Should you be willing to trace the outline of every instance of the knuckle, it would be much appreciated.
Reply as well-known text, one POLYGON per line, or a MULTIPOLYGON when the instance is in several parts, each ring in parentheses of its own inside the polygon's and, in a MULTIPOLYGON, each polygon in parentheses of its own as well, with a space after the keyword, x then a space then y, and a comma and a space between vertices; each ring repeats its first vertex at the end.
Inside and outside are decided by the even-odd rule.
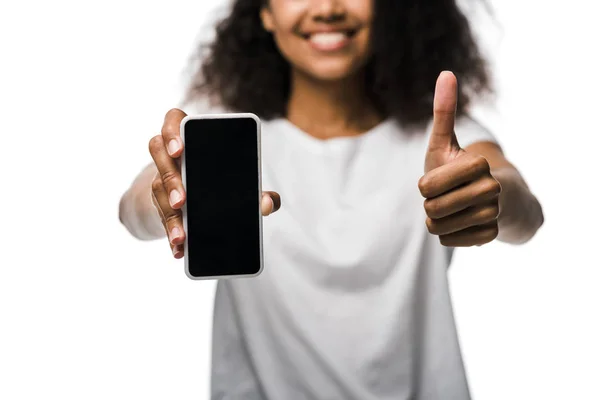
POLYGON ((424 203, 425 213, 426 211, 427 216, 433 219, 439 219, 445 216, 444 212, 445 210, 445 205, 443 204, 443 200, 435 198, 437 199, 426 199, 424 203))
POLYGON ((424 208, 426 213, 428 217, 432 218, 436 218, 438 214, 439 210, 439 207, 437 202, 433 200, 425 200, 424 204, 424 208))
POLYGON ((483 172, 488 172, 490 171, 489 164, 487 160, 484 156, 478 155, 473 155, 470 160, 469 163, 470 168, 474 171, 483 172))
POLYGON ((164 136, 162 137, 171 138, 179 135, 178 130, 178 126, 173 120, 170 120, 166 121, 161 130, 161 134, 164 136))
POLYGON ((498 225, 494 223, 494 225, 484 231, 484 237, 483 237, 486 242, 490 242, 497 238, 499 231, 498 225))
POLYGON ((164 144, 163 139, 161 135, 157 135, 153 137, 152 137, 149 142, 149 150, 151 154, 155 154, 160 151, 161 151, 164 146, 164 144))
POLYGON ((178 185, 179 178, 178 173, 172 170, 167 170, 161 174, 161 180, 164 185, 170 188, 173 188, 178 185))
POLYGON ((169 119, 174 117, 175 116, 179 116, 183 113, 182 110, 181 110, 177 108, 172 108, 168 110, 165 115, 165 119, 169 119))
POLYGON ((164 136, 169 137, 177 136, 179 131, 179 125, 185 114, 184 112, 177 108, 172 108, 166 113, 163 125, 160 133, 164 136))
POLYGON ((479 170, 484 171, 489 173, 490 169, 489 163, 485 157, 481 155, 478 155, 475 159, 475 165, 478 169, 479 170))
POLYGON ((494 192, 496 195, 500 195, 502 191, 502 187, 500 183, 495 178, 491 177, 491 178, 493 181, 493 188, 494 192))
POLYGON ((426 225, 429 232, 430 233, 435 235, 438 232, 437 225, 433 219, 428 217, 427 219, 426 217, 426 225))
POLYGON ((481 209, 481 210, 478 216, 478 220, 482 222, 485 222, 493 220, 497 218, 499 213, 499 209, 498 205, 490 205, 481 209))
POLYGON ((159 178, 154 178, 151 184, 152 190, 155 193, 159 192, 163 190, 163 183, 161 179, 159 178))
POLYGON ((179 227, 180 223, 180 214, 175 210, 171 209, 166 213, 165 214, 165 218, 166 222, 171 228, 176 225, 179 227))
POLYGON ((483 188, 482 189, 483 193, 487 195, 494 196, 494 197, 499 195, 501 190, 500 185, 497 180, 492 177, 488 177, 490 178, 485 179, 482 184, 483 188))
POLYGON ((419 179, 418 183, 418 187, 422 196, 427 197, 427 195, 429 191, 430 184, 430 180, 428 176, 424 175, 419 179))

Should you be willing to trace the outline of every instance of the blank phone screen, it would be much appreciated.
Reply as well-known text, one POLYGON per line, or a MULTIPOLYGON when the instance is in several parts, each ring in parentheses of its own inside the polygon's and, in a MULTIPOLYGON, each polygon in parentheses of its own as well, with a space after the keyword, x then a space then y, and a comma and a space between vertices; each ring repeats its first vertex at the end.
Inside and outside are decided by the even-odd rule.
POLYGON ((187 231, 188 249, 187 253, 189 274, 196 278, 241 275, 252 275, 259 272, 261 264, 261 247, 259 175, 259 146, 258 123, 255 119, 247 117, 233 117, 210 119, 191 119, 186 122, 183 131, 184 136, 187 231))

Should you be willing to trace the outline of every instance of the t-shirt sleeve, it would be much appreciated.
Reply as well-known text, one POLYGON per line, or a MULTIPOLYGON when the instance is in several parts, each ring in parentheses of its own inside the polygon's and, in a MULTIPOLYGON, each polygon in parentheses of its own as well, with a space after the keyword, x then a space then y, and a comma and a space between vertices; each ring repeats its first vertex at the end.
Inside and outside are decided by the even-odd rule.
POLYGON ((480 122, 467 114, 456 119, 455 124, 455 132, 459 145, 464 148, 474 143, 487 141, 498 144, 498 141, 494 134, 485 126, 480 122))

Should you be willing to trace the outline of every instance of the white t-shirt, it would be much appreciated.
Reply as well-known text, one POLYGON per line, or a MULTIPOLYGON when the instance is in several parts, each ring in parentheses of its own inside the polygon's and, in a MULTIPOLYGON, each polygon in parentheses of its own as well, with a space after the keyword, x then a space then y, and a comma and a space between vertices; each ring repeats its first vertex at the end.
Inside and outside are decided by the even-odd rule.
MULTIPOLYGON (((438 238, 427 231, 423 203, 417 184, 424 171, 424 159, 430 131, 407 133, 392 118, 359 136, 319 140, 302 131, 284 118, 262 123, 263 190, 279 191, 282 199, 281 210, 263 220, 265 270, 259 277, 220 281, 217 287, 214 317, 212 366, 212 399, 285 400, 382 400, 460 400, 469 399, 469 392, 457 336, 449 292, 447 273, 453 250, 440 245, 438 238)), ((478 141, 495 141, 493 135, 472 119, 464 117, 457 120, 456 133, 462 147, 478 141)))

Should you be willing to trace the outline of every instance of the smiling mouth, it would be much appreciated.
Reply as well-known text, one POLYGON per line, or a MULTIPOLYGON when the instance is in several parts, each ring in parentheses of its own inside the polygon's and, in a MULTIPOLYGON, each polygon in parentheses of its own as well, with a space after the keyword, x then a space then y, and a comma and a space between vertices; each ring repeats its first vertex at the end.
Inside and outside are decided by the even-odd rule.
POLYGON ((314 47, 320 50, 335 50, 344 47, 356 34, 358 30, 356 29, 347 29, 349 30, 326 31, 300 34, 305 39, 314 47))

